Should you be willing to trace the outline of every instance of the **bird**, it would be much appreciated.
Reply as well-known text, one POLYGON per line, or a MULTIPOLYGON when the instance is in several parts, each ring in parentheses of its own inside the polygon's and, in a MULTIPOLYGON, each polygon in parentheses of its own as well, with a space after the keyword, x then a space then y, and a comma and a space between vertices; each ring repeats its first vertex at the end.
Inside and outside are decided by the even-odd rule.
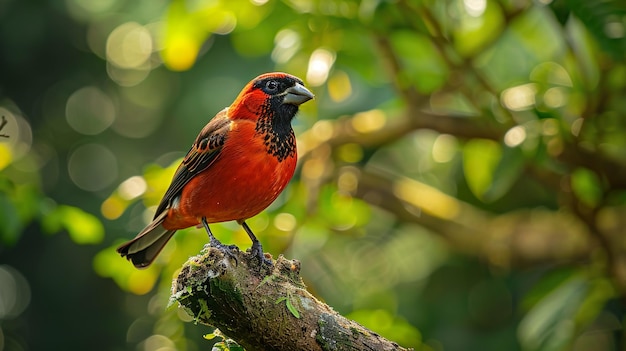
POLYGON ((138 268, 145 268, 151 264, 177 230, 195 226, 203 226, 209 236, 211 246, 226 249, 228 254, 233 247, 223 245, 211 232, 208 224, 231 221, 238 221, 252 241, 251 253, 263 260, 264 256, 261 244, 245 221, 261 212, 271 204, 287 186, 295 171, 297 159, 296 138, 291 123, 298 111, 300 105, 314 98, 314 94, 307 89, 301 79, 283 72, 264 73, 253 79, 244 87, 231 105, 218 112, 202 129, 174 174, 171 182, 157 208, 152 221, 131 240, 119 246, 116 251, 138 268))

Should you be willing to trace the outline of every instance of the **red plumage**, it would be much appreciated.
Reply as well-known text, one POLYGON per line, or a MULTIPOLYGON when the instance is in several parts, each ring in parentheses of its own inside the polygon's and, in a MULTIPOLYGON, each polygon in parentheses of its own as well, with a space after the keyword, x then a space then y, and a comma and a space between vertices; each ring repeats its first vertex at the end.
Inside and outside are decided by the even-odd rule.
POLYGON ((306 89, 300 79, 284 73, 268 73, 254 79, 246 85, 231 106, 221 111, 203 128, 176 172, 170 185, 158 207, 153 221, 132 240, 120 246, 117 250, 122 256, 126 256, 138 268, 146 267, 152 262, 176 230, 193 226, 203 223, 211 238, 211 244, 221 245, 212 235, 207 224, 235 220, 242 225, 253 241, 253 248, 260 257, 263 252, 259 242, 244 221, 260 212, 271 204, 283 190, 293 176, 297 159, 295 136, 290 123, 297 112, 299 105, 313 98, 313 94, 306 89))

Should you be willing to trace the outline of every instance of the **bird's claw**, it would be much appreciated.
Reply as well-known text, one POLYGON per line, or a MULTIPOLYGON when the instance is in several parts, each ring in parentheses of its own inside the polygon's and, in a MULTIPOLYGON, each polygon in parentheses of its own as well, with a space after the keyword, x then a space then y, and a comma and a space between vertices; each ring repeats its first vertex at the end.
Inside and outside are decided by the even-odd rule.
POLYGON ((270 259, 266 258, 261 244, 259 241, 254 241, 251 248, 250 252, 252 255, 257 257, 261 266, 264 264, 268 265, 270 267, 274 266, 273 265, 272 261, 270 259))
POLYGON ((230 257, 235 263, 235 265, 238 265, 238 259, 236 253, 240 252, 239 251, 239 248, 235 245, 225 245, 219 241, 219 240, 214 237, 213 236, 210 240, 209 245, 211 247, 217 248, 219 250, 226 256, 230 257))
POLYGON ((207 221, 204 216, 201 220, 201 224, 205 229, 209 237, 209 242, 208 246, 213 247, 219 249, 222 253, 231 258, 235 261, 235 265, 238 265, 238 260, 236 254, 233 252, 239 252, 239 248, 234 245, 227 246, 221 243, 212 233, 210 229, 207 221))

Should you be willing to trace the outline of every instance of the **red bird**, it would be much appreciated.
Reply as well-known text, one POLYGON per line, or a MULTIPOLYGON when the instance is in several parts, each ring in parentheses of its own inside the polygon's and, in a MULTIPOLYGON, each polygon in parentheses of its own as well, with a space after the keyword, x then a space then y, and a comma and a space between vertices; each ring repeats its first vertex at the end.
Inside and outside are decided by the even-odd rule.
POLYGON ((299 78, 283 73, 268 73, 257 77, 246 85, 232 104, 220 112, 203 128, 176 172, 170 185, 156 211, 153 221, 134 238, 120 246, 116 251, 133 263, 138 268, 146 267, 152 263, 158 254, 177 230, 202 224, 210 236, 210 245, 228 249, 213 236, 207 224, 235 220, 242 226, 252 240, 252 252, 263 260, 262 246, 245 221, 259 213, 271 204, 283 190, 293 176, 297 159, 296 140, 291 123, 301 104, 314 97, 299 78))

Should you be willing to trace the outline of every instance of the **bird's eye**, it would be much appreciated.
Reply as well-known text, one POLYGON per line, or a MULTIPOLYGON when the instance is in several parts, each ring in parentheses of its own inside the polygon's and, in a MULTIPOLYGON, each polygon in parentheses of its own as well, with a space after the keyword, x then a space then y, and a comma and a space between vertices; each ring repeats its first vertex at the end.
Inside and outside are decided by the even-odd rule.
POLYGON ((277 92, 279 87, 279 83, 277 81, 271 80, 266 83, 266 88, 268 92, 272 93, 277 92))

